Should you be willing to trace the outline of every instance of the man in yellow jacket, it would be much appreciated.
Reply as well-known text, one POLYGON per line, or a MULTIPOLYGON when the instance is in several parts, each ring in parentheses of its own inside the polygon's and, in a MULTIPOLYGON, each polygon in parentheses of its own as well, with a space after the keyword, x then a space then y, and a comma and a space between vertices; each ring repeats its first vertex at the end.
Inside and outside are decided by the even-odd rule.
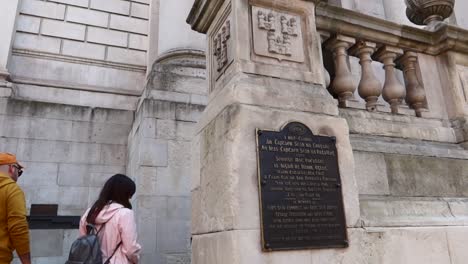
POLYGON ((10 264, 13 258, 12 254, 15 249, 23 264, 31 264, 29 238, 29 230, 26 215, 26 209, 24 193, 16 183, 22 172, 23 167, 17 162, 15 155, 7 153, 0 153, 0 264, 10 264))

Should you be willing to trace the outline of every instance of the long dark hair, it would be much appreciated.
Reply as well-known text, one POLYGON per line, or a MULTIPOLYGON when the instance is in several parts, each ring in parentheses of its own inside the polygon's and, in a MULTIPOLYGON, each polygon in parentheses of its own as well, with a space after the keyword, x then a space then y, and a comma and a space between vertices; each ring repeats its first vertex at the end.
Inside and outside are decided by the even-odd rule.
POLYGON ((99 197, 95 202, 91 208, 88 214, 86 219, 87 223, 92 224, 96 224, 95 222, 96 218, 103 208, 110 202, 115 202, 120 204, 129 209, 133 209, 129 199, 135 194, 136 188, 134 181, 127 176, 122 174, 115 174, 107 180, 102 189, 100 193, 99 197))

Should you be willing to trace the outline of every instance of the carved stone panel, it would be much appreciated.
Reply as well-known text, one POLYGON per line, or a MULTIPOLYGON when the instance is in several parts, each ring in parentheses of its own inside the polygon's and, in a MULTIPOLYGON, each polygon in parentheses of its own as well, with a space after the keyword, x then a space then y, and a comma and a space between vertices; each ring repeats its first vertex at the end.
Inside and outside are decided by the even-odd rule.
POLYGON ((294 15, 264 8, 252 6, 252 29, 254 49, 255 54, 275 58, 279 60, 286 60, 296 62, 304 62, 304 47, 302 35, 301 19, 299 15, 294 15))
POLYGON ((227 17, 223 24, 222 24, 218 30, 213 36, 212 42, 213 58, 214 58, 213 63, 213 73, 216 79, 222 74, 227 67, 233 60, 232 51, 231 21, 229 17, 227 17))
POLYGON ((468 67, 460 66, 461 65, 457 66, 459 75, 460 77, 462 87, 462 91, 465 97, 465 101, 468 105, 468 67))

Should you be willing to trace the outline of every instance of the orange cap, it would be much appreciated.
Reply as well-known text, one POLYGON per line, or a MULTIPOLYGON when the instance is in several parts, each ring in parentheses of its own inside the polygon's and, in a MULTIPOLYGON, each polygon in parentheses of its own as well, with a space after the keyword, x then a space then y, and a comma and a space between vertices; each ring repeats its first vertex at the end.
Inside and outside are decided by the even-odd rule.
POLYGON ((0 165, 4 165, 17 164, 20 168, 24 168, 17 160, 15 155, 8 153, 4 152, 0 152, 0 165))

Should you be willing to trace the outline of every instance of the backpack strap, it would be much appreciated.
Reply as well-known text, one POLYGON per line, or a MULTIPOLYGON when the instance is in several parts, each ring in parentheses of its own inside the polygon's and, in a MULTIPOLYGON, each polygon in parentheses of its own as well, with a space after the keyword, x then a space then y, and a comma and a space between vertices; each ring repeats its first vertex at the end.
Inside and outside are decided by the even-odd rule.
POLYGON ((122 240, 116 247, 113 252, 111 256, 103 263, 105 264, 109 264, 110 262, 110 261, 118 249, 122 244, 122 240))

